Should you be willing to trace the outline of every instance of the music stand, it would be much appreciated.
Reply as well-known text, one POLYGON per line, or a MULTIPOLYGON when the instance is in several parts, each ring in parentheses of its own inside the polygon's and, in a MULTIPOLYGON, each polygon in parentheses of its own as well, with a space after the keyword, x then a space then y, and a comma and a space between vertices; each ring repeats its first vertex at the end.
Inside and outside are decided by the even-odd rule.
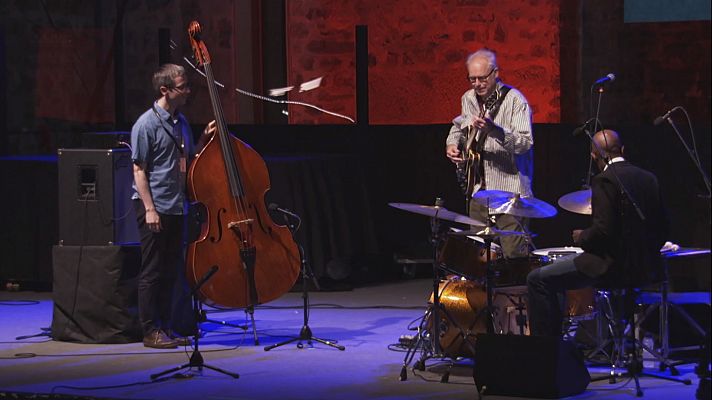
MULTIPOLYGON (((303 313, 303 326, 300 331, 299 336, 286 340, 282 342, 264 347, 264 351, 268 351, 274 348, 298 341, 297 347, 302 350, 303 346, 302 341, 306 341, 310 345, 315 341, 335 348, 344 352, 345 347, 325 339, 314 337, 308 323, 309 317, 309 294, 307 282, 307 278, 314 278, 313 272, 307 262, 303 247, 298 243, 294 237, 296 231, 301 223, 301 219, 295 214, 291 212, 286 212, 275 205, 268 208, 281 212, 284 216, 285 221, 299 250, 301 267, 302 283, 303 313), (288 215, 298 219, 297 227, 289 220, 288 215)), ((318 286, 314 280, 315 285, 318 286)))
POLYGON ((177 367, 171 368, 162 372, 150 375, 151 380, 155 380, 161 376, 187 368, 189 369, 195 367, 202 372, 202 368, 207 368, 235 378, 239 378, 239 374, 231 372, 212 366, 205 364, 202 356, 199 350, 199 343, 200 333, 199 324, 205 320, 205 314, 201 308, 197 293, 200 288, 206 282, 218 271, 218 266, 213 266, 210 270, 206 272, 196 284, 190 293, 193 300, 193 307, 195 315, 195 321, 196 325, 194 333, 194 350, 190 358, 188 363, 182 365, 177 367))

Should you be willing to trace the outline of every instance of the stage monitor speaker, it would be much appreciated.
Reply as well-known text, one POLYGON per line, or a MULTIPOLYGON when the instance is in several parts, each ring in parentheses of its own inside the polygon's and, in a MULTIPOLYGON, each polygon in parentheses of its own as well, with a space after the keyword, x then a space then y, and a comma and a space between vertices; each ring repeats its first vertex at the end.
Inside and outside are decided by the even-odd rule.
POLYGON ((141 341, 142 335, 138 314, 137 283, 141 257, 140 246, 53 246, 53 315, 51 329, 54 340, 84 343, 127 343, 141 341))
POLYGON ((575 395, 583 392, 590 382, 590 375, 584 364, 582 353, 570 342, 557 337, 510 335, 478 334, 475 347, 474 378, 478 392, 484 395, 498 395, 535 398, 557 398, 575 395))
POLYGON ((58 149, 59 205, 59 244, 64 245, 113 245, 134 244, 139 242, 139 238, 135 215, 130 198, 132 192, 133 168, 130 151, 123 149, 58 149))

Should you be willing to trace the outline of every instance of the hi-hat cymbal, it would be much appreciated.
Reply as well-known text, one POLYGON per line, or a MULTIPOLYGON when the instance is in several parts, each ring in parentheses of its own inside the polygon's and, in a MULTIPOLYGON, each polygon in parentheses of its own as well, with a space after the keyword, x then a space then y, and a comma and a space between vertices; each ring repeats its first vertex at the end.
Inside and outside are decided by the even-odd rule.
POLYGON ((558 205, 562 208, 568 211, 579 214, 590 215, 592 214, 591 201, 591 189, 574 192, 564 195, 558 199, 558 205))
POLYGON ((493 209, 492 214, 507 214, 521 217, 534 218, 546 218, 551 217, 557 214, 556 208, 541 200, 531 197, 522 197, 518 194, 505 191, 491 190, 478 191, 473 196, 473 200, 482 205, 493 209))
POLYGON ((510 236, 525 235, 525 233, 523 232, 507 230, 502 230, 492 227, 488 227, 483 229, 468 230, 464 231, 450 232, 450 236, 475 236, 484 238, 485 237, 497 237, 510 236))
POLYGON ((411 212, 439 219, 475 226, 486 226, 485 223, 466 216, 449 210, 443 207, 422 205, 409 203, 387 203, 392 207, 411 212))

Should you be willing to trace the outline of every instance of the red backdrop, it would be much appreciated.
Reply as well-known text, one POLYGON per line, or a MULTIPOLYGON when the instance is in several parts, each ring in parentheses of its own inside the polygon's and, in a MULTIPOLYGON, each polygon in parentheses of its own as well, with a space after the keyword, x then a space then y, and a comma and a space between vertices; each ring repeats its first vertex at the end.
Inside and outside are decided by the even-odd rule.
MULTIPOLYGON (((446 0, 436 3, 429 0, 362 0, 346 2, 339 0, 289 0, 287 4, 287 36, 288 78, 291 85, 323 75, 322 87, 310 92, 290 93, 290 99, 309 102, 333 111, 355 117, 355 25, 368 25, 369 71, 369 111, 371 124, 415 124, 446 123, 459 113, 460 97, 468 88, 464 63, 467 54, 484 46, 496 50, 501 69, 500 78, 523 91, 533 108, 535 122, 560 122, 559 1, 481 0, 446 0)), ((290 123, 304 124, 321 123, 343 123, 343 120, 293 105, 290 109, 290 123)))

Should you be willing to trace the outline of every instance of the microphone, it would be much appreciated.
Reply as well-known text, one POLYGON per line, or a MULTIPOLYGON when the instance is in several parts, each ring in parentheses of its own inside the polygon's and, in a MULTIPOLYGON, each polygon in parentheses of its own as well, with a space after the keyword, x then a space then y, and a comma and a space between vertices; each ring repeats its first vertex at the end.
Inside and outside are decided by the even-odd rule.
POLYGON ((584 124, 574 129, 572 135, 573 136, 575 137, 580 135, 588 130, 588 124, 584 124))
POLYGON ((600 86, 610 81, 610 82, 614 81, 616 77, 615 76, 613 73, 610 73, 594 82, 592 86, 600 86))
POLYGON ((277 211, 284 214, 292 217, 297 219, 301 219, 298 215, 288 210, 281 208, 276 204, 274 203, 270 203, 267 208, 271 211, 277 211))
POLYGON ((220 268, 216 265, 213 265, 196 283, 193 290, 192 289, 192 294, 198 293, 197 292, 197 290, 199 290, 201 286, 207 282, 218 270, 220 268))
POLYGON ((588 135, 589 126, 595 119, 596 118, 591 118, 593 119, 590 119, 580 126, 574 129, 572 133, 572 136, 578 136, 584 133, 588 135))
POLYGON ((679 106, 675 106, 663 115, 656 118, 655 119, 653 123, 656 126, 660 125, 663 121, 668 119, 673 112, 680 108, 679 106))

